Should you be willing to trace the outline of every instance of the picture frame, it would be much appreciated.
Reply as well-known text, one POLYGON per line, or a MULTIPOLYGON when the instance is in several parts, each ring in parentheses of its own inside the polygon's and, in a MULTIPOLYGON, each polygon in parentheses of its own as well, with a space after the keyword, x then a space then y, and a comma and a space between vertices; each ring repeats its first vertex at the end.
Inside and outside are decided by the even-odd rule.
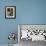
POLYGON ((18 42, 22 42, 20 41, 25 40, 38 41, 46 41, 46 24, 18 24, 18 42), (22 33, 23 30, 26 31, 28 30, 28 32, 24 32, 22 33), (26 36, 27 36, 27 38, 23 37, 26 36), (36 32, 35 33, 35 31, 36 31, 36 32), (24 33, 25 33, 25 34, 24 35, 24 33), (39 35, 39 36, 38 37, 38 35, 39 35), (33 37, 32 38, 32 36, 33 36, 33 37))
POLYGON ((5 9, 5 19, 16 19, 16 6, 6 6, 5 9))

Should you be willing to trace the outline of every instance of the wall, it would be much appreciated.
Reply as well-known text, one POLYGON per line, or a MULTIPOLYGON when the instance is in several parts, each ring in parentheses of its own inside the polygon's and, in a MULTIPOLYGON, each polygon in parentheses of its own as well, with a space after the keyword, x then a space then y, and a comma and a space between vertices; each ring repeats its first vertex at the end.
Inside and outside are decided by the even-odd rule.
POLYGON ((16 5, 17 3, 16 7, 17 5, 17 17, 19 21, 17 22, 20 24, 46 24, 46 0, 17 0, 16 5))
MULTIPOLYGON (((8 37, 9 32, 13 31, 11 32, 17 32, 15 33, 19 32, 17 30, 17 24, 46 24, 46 0, 0 0, 0 44, 3 43, 7 44, 8 42, 7 35, 8 37), (16 19, 11 20, 13 19, 5 19, 5 10, 4 12, 5 6, 9 6, 10 4, 10 6, 15 5, 16 7, 16 19)), ((17 43, 17 40, 16 41, 17 43)))
MULTIPOLYGON (((7 44, 9 42, 8 37, 9 33, 12 32, 16 32, 16 36, 18 31, 17 30, 17 16, 16 19, 5 19, 5 6, 14 6, 15 5, 16 7, 16 1, 12 0, 14 1, 4 0, 0 0, 0 44, 7 44), (13 4, 13 2, 14 2, 14 3, 13 4)), ((17 43, 17 41, 18 43, 17 38, 15 42, 17 43)))

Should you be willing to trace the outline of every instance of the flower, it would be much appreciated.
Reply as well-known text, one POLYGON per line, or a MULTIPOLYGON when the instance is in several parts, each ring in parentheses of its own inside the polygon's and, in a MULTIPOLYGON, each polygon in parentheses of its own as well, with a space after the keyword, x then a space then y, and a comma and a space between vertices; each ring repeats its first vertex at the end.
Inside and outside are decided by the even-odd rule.
POLYGON ((14 33, 10 33, 10 35, 8 37, 9 40, 15 40, 16 36, 17 35, 13 32, 14 33))

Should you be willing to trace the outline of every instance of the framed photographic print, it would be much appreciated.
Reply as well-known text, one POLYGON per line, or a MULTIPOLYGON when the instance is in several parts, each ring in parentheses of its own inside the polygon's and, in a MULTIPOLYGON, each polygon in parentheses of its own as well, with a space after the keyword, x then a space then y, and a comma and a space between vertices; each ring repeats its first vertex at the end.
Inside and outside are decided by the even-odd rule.
POLYGON ((6 6, 5 9, 5 18, 8 19, 16 19, 16 6, 6 6))

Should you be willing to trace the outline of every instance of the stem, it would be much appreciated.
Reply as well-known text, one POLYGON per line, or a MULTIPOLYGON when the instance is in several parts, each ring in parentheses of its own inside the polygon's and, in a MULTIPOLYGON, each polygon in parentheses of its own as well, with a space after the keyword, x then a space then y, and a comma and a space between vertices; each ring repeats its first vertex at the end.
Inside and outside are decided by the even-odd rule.
POLYGON ((9 42, 8 41, 8 46, 9 46, 9 42))

